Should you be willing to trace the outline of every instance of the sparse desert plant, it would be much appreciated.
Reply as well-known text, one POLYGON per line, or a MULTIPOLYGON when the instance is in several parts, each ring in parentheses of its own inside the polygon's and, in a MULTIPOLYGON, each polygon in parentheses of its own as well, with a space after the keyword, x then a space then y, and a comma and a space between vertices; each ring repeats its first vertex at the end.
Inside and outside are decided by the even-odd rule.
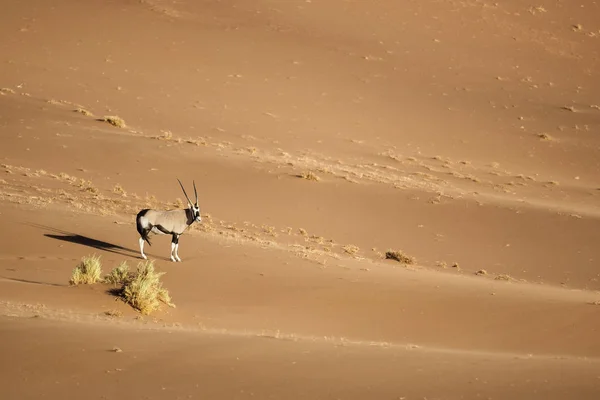
POLYGON ((82 258, 81 262, 73 269, 71 280, 68 282, 72 285, 87 284, 93 284, 101 280, 102 269, 101 268, 100 256, 93 255, 91 256, 87 256, 82 258))
POLYGON ((481 269, 477 271, 476 270, 475 275, 486 275, 488 274, 486 270, 482 269, 481 269))
POLYGON ((107 122, 112 125, 119 128, 123 128, 127 127, 125 121, 121 118, 117 116, 106 116, 104 117, 99 119, 99 121, 106 122, 107 122))
POLYGON ((156 136, 153 138, 160 140, 164 140, 168 141, 173 140, 173 134, 172 132, 167 130, 168 131, 161 131, 162 133, 162 135, 156 136))
POLYGON ((552 136, 546 133, 540 133, 536 135, 542 140, 552 141, 555 140, 552 136))
POLYGON ((116 267, 111 270, 109 274, 104 277, 104 282, 109 284, 118 285, 125 285, 130 278, 131 274, 130 275, 129 267, 125 261, 123 261, 116 267))
POLYGON ((514 278, 507 274, 502 274, 498 275, 494 278, 495 280, 510 281, 514 281, 514 278))
POLYGON ((90 116, 93 114, 87 110, 83 108, 78 107, 72 111, 83 114, 85 116, 90 116))
POLYGON ((142 314, 147 315, 159 309, 161 302, 173 307, 175 307, 167 290, 163 288, 160 279, 164 272, 156 272, 154 268, 154 261, 143 261, 138 264, 137 270, 123 286, 121 294, 124 300, 134 308, 140 311, 142 314))
POLYGON ((99 190, 95 187, 91 181, 87 181, 84 179, 80 179, 79 185, 82 190, 93 194, 98 194, 99 190))
POLYGON ((407 264, 414 264, 416 260, 414 257, 406 255, 403 251, 399 250, 388 250, 385 254, 385 258, 395 260, 402 263, 407 264))
POLYGON ((355 255, 360 250, 358 246, 352 245, 346 245, 341 248, 345 251, 345 252, 351 255, 355 255))
POLYGON ((105 315, 109 317, 118 318, 123 316, 123 313, 119 310, 108 310, 104 312, 104 316, 105 315))
POLYGON ((174 202, 173 201, 173 206, 178 209, 185 207, 183 202, 180 198, 176 198, 174 202))
POLYGON ((113 192, 117 194, 119 194, 124 197, 128 196, 127 195, 126 191, 124 189, 120 184, 116 184, 114 188, 113 187, 113 192))
POLYGON ((317 175, 310 171, 307 171, 297 175, 297 177, 311 181, 319 181, 320 179, 317 175))

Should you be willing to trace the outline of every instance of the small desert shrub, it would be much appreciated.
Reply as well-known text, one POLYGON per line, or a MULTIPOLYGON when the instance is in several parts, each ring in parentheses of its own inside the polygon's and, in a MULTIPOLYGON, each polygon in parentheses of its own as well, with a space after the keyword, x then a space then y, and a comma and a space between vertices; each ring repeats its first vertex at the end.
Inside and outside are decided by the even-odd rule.
POLYGON ((127 194, 123 187, 119 184, 116 184, 114 188, 113 187, 113 192, 122 196, 125 197, 127 196, 127 194))
POLYGON ((83 114, 85 116, 91 116, 92 114, 92 113, 85 109, 81 108, 77 108, 72 111, 83 114))
POLYGON ((317 175, 310 171, 306 172, 302 172, 304 173, 297 175, 297 177, 312 181, 319 181, 320 179, 317 175))
POLYGON ((153 261, 145 261, 139 263, 137 269, 123 286, 121 295, 126 302, 143 314, 147 315, 154 311, 159 310, 161 302, 174 307, 169 294, 160 281, 160 277, 166 273, 162 272, 159 273, 155 272, 153 261))
POLYGON ((100 121, 107 122, 112 125, 119 128, 123 128, 127 127, 125 121, 121 118, 117 116, 106 116, 103 118, 99 119, 100 121))
POLYGON ((385 258, 395 260, 402 263, 407 264, 414 264, 416 260, 414 257, 406 255, 403 251, 399 250, 398 251, 394 250, 388 250, 385 254, 385 258))
POLYGON ((360 250, 358 246, 353 245, 349 244, 351 245, 346 245, 341 248, 347 253, 351 255, 354 255, 360 251, 358 250, 360 250))
POLYGON ((104 312, 104 315, 114 318, 119 318, 123 316, 123 313, 119 310, 108 310, 104 312))
POLYGON ((176 198, 174 202, 173 203, 173 207, 179 209, 184 207, 184 203, 183 202, 180 198, 176 198))
POLYGON ((104 282, 109 284, 118 285, 125 285, 130 277, 129 267, 125 261, 122 261, 117 267, 113 268, 109 274, 104 277, 104 282))
POLYGON ((101 275, 102 271, 101 267, 100 256, 94 255, 92 256, 83 257, 81 261, 75 268, 72 273, 71 279, 69 283, 72 285, 87 284, 93 284, 101 280, 101 275))
POLYGON ((83 191, 88 192, 94 194, 98 194, 99 190, 95 187, 94 186, 92 182, 88 180, 88 181, 82 178, 79 182, 79 186, 83 191))
POLYGON ((540 133, 536 135, 542 140, 553 141, 556 139, 550 135, 546 133, 540 133))

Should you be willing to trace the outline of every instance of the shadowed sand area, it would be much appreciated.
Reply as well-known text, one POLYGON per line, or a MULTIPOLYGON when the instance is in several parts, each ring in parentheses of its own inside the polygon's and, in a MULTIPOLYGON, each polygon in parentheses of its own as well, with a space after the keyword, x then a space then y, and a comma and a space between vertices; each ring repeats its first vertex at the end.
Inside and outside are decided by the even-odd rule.
POLYGON ((145 399, 600 399, 600 98, 600 5, 592 1, 526 4, 522 2, 349 0, 228 1, 8 1, 0 18, 0 353, 0 399, 124 398, 145 399), (179 241, 180 264, 169 262, 170 236, 156 236, 146 249, 175 305, 144 316, 118 298, 114 285, 68 285, 73 269, 85 255, 100 255, 104 275, 125 260, 133 270, 140 261, 135 215, 143 208, 181 209, 185 203, 177 178, 193 193, 192 180, 196 182, 203 222, 192 225, 179 241), (406 262, 386 258, 387 251, 398 251, 406 262))

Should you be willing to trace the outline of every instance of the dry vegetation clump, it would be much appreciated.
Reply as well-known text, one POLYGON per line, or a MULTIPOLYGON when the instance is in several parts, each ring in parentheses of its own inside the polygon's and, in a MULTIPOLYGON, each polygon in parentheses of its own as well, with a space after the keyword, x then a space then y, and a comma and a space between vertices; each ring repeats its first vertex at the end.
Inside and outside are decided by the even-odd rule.
POLYGON ((550 135, 546 133, 541 133, 536 135, 542 140, 552 141, 556 140, 555 138, 550 135))
POLYGON ((117 116, 106 116, 104 117, 99 119, 99 121, 106 122, 107 122, 112 125, 119 128, 123 128, 127 127, 125 121, 121 118, 117 116))
POLYGON ((95 187, 91 181, 87 181, 84 179, 80 179, 79 186, 83 191, 88 192, 93 194, 97 194, 99 193, 99 189, 95 187))
POLYGON ((352 245, 346 245, 341 248, 345 251, 345 252, 351 255, 355 255, 360 250, 358 246, 352 245))
POLYGON ((93 284, 101 280, 102 269, 101 268, 100 256, 93 255, 91 256, 83 257, 81 261, 75 268, 72 273, 72 276, 69 282, 71 285, 88 284, 93 284))
POLYGON ((184 208, 184 204, 182 200, 180 198, 176 198, 172 205, 173 205, 174 208, 179 209, 184 208))
POLYGON ((297 177, 307 180, 312 181, 320 181, 320 179, 317 175, 310 171, 306 172, 304 172, 302 173, 297 175, 297 177))
POLYGON ((105 315, 109 317, 115 318, 119 318, 123 316, 123 313, 119 310, 107 310, 109 311, 105 311, 104 314, 105 315))
POLYGON ((481 269, 477 271, 476 270, 475 275, 486 275, 488 274, 486 270, 482 269, 481 269))
POLYGON ((403 251, 399 250, 398 251, 394 250, 388 250, 385 254, 385 258, 395 260, 402 263, 407 264, 414 264, 416 260, 414 257, 406 255, 403 251))
POLYGON ((109 274, 104 277, 103 281, 106 283, 116 285, 124 285, 129 279, 131 275, 129 269, 129 267, 125 261, 122 261, 117 267, 113 268, 109 274))
POLYGON ((497 275, 494 279, 496 280, 509 281, 513 281, 516 280, 509 275, 507 274, 501 274, 499 275, 497 275))
POLYGON ((116 184, 114 188, 113 187, 113 192, 122 196, 125 197, 127 196, 127 194, 123 187, 119 184, 116 184))
POLYGON ((147 315, 159 309, 161 302, 170 306, 174 307, 169 294, 160 281, 161 276, 166 273, 162 272, 159 273, 155 272, 153 261, 146 261, 138 263, 137 271, 132 274, 123 285, 120 294, 124 301, 143 314, 147 315))
POLYGON ((89 111, 83 108, 78 107, 72 111, 83 114, 85 116, 92 116, 93 114, 89 111))

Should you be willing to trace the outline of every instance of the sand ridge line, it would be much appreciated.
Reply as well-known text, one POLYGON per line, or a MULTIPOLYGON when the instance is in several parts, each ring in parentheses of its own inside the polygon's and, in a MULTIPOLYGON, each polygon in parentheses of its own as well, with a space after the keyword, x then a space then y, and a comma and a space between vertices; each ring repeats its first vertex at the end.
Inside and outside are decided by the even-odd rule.
POLYGON ((377 348, 387 351, 415 351, 429 353, 480 356, 506 359, 537 360, 555 361, 566 360, 590 363, 600 364, 600 357, 589 357, 558 354, 539 354, 508 352, 472 349, 464 349, 430 346, 423 346, 412 343, 398 343, 394 342, 361 340, 334 336, 320 336, 295 334, 272 329, 264 330, 238 330, 212 327, 208 327, 200 323, 196 326, 177 323, 167 324, 155 318, 151 321, 144 319, 136 319, 126 320, 106 314, 94 314, 80 313, 67 310, 52 309, 40 304, 17 304, 6 301, 0 301, 0 316, 4 318, 32 318, 67 323, 94 325, 100 325, 116 329, 131 329, 136 330, 212 336, 216 335, 246 338, 327 344, 332 346, 377 348))
MULTIPOLYGON (((321 268, 350 268, 346 264, 351 260, 363 262, 351 268, 373 273, 379 273, 399 267, 410 270, 424 272, 433 272, 439 275, 445 276, 438 267, 424 264, 414 266, 384 262, 383 255, 371 248, 371 251, 349 252, 345 249, 354 247, 337 243, 333 240, 310 234, 301 229, 292 235, 293 228, 280 229, 272 226, 258 225, 245 221, 241 227, 223 220, 216 221, 209 215, 205 213, 203 225, 193 225, 189 232, 193 235, 199 234, 206 238, 210 237, 217 240, 226 240, 231 243, 256 246, 262 248, 289 252, 296 256, 316 263, 321 268)), ((65 202, 76 211, 96 215, 113 215, 119 218, 114 223, 133 224, 129 218, 115 212, 125 210, 132 213, 141 207, 171 207, 176 206, 169 202, 161 202, 152 196, 142 199, 138 196, 132 195, 123 199, 125 191, 121 186, 118 193, 114 190, 106 190, 114 199, 106 198, 91 182, 65 174, 55 175, 42 170, 34 172, 30 168, 13 166, 4 164, 2 168, 19 173, 29 178, 42 179, 58 179, 77 190, 77 194, 70 194, 62 189, 58 189, 57 195, 48 195, 48 189, 27 185, 26 190, 33 188, 36 192, 41 191, 42 196, 29 196, 25 193, 14 193, 7 197, 0 190, 0 198, 21 204, 29 204, 35 207, 44 207, 53 206, 65 202), (106 208, 109 204, 114 211, 106 208)), ((501 278, 493 274, 476 278, 481 281, 488 281, 501 278)), ((449 269, 448 272, 454 274, 459 269, 449 269)), ((538 285, 530 284, 527 288, 533 288, 538 285)), ((507 280, 515 281, 508 276, 507 280)), ((182 207, 181 201, 177 206, 182 207)), ((460 274, 466 278, 467 274, 460 274)))

